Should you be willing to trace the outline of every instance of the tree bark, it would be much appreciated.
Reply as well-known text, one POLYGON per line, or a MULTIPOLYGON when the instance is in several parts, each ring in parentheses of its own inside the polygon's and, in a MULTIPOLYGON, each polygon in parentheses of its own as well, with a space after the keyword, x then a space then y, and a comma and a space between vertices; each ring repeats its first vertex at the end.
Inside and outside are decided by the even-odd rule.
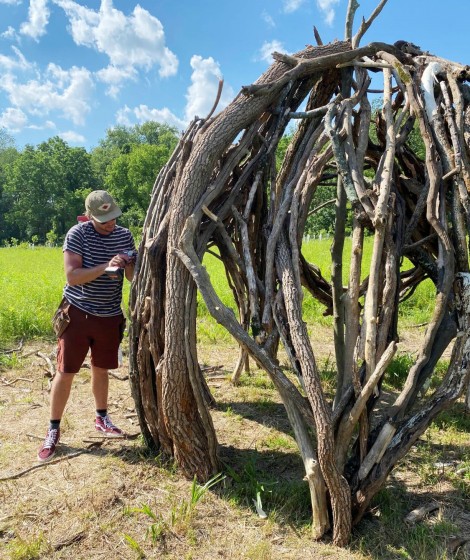
POLYGON ((197 361, 197 289, 211 314, 241 345, 233 380, 235 384, 250 358, 268 373, 282 399, 297 442, 311 496, 313 537, 320 538, 331 528, 334 543, 343 546, 387 476, 440 411, 449 406, 467 389, 467 408, 470 347, 469 269, 467 241, 470 231, 470 89, 462 83, 470 77, 468 68, 421 52, 410 43, 399 42, 394 46, 378 43, 352 49, 384 5, 382 1, 353 37, 352 20, 358 3, 349 1, 346 41, 308 48, 294 55, 274 53, 274 62, 255 84, 244 87, 231 104, 214 117, 194 120, 156 181, 144 227, 131 294, 130 381, 143 436, 148 446, 175 458, 184 475, 206 481, 221 468, 217 454, 217 439, 210 412, 212 399, 197 361), (436 304, 405 381, 391 407, 383 402, 382 387, 397 349, 401 305, 426 278, 436 285, 436 304), (333 176, 338 180, 332 283, 302 253, 302 243, 316 189, 333 176), (305 321, 303 289, 318 300, 335 319, 336 392, 332 397, 324 386, 305 321), (202 262, 208 250, 222 261, 238 315, 221 301, 202 262), (384 76, 383 110, 372 113, 368 96, 369 68, 384 76), (427 383, 445 349, 454 343, 448 373, 426 392, 427 383), (292 119, 301 119, 279 169, 275 166, 277 146, 292 119), (347 220, 351 209, 353 221, 348 286, 343 287, 347 220), (414 150, 411 141, 415 122, 424 144, 424 160, 414 150), (284 345, 291 371, 285 374, 276 357, 279 340, 284 345), (367 271, 363 251, 366 236, 372 237, 373 257, 367 271), (306 100, 305 112, 297 109, 306 100))

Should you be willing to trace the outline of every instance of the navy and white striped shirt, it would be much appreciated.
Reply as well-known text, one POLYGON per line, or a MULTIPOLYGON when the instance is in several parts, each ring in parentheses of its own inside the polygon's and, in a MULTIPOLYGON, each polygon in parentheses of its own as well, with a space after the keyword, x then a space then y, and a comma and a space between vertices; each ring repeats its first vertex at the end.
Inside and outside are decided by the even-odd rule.
MULTIPOLYGON (((108 235, 102 235, 95 230, 92 222, 88 221, 74 226, 67 232, 62 251, 70 251, 82 256, 82 268, 90 268, 111 260, 115 255, 135 249, 135 244, 131 232, 126 228, 116 225, 115 229, 108 235)), ((67 284, 64 289, 64 296, 68 302, 85 312, 99 316, 114 316, 122 313, 121 307, 123 278, 120 274, 118 279, 111 279, 104 273, 94 280, 84 284, 71 286, 67 284)))

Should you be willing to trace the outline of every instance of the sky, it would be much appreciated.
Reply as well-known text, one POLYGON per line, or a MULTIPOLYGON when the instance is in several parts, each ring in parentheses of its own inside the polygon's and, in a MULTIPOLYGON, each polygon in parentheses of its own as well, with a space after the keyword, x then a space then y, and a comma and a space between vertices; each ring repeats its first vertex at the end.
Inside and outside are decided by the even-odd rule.
MULTIPOLYGON (((117 125, 131 126, 150 120, 168 124, 182 131, 196 114, 203 118, 212 107, 220 78, 224 78, 224 87, 218 111, 227 105, 243 86, 254 82, 272 63, 272 51, 294 53, 315 42, 313 28, 317 28, 324 43, 343 38, 347 0, 142 0, 138 3, 133 0, 0 0, 0 125, 14 140, 20 150, 27 144, 35 145, 54 136, 62 137, 70 146, 82 146, 91 151, 104 138, 107 130, 117 125)), ((407 40, 434 54, 457 62, 470 64, 469 28, 470 2, 465 0, 389 0, 381 14, 363 38, 361 44, 377 41, 392 43, 398 40, 407 40)), ((355 31, 363 17, 367 19, 378 4, 378 0, 359 0, 360 6, 355 15, 355 31)))

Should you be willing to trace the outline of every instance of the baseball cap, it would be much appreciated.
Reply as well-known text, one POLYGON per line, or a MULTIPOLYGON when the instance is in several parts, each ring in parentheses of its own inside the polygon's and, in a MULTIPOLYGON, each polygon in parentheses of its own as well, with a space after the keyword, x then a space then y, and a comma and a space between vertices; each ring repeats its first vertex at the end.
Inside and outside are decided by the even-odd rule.
POLYGON ((103 223, 114 219, 118 217, 123 213, 117 205, 113 198, 107 191, 101 190, 90 192, 85 201, 85 207, 88 214, 98 222, 103 223))

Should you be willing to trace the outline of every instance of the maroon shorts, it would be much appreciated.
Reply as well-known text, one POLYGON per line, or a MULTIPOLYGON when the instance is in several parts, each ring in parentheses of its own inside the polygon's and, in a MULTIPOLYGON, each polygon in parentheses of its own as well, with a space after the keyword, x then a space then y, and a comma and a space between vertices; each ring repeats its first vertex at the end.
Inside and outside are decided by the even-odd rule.
POLYGON ((105 369, 116 369, 118 365, 118 349, 121 341, 125 323, 124 315, 120 315, 108 317, 102 317, 85 313, 71 304, 69 311, 70 323, 58 341, 57 366, 59 373, 78 373, 85 359, 89 349, 91 349, 91 362, 94 366, 105 369))

